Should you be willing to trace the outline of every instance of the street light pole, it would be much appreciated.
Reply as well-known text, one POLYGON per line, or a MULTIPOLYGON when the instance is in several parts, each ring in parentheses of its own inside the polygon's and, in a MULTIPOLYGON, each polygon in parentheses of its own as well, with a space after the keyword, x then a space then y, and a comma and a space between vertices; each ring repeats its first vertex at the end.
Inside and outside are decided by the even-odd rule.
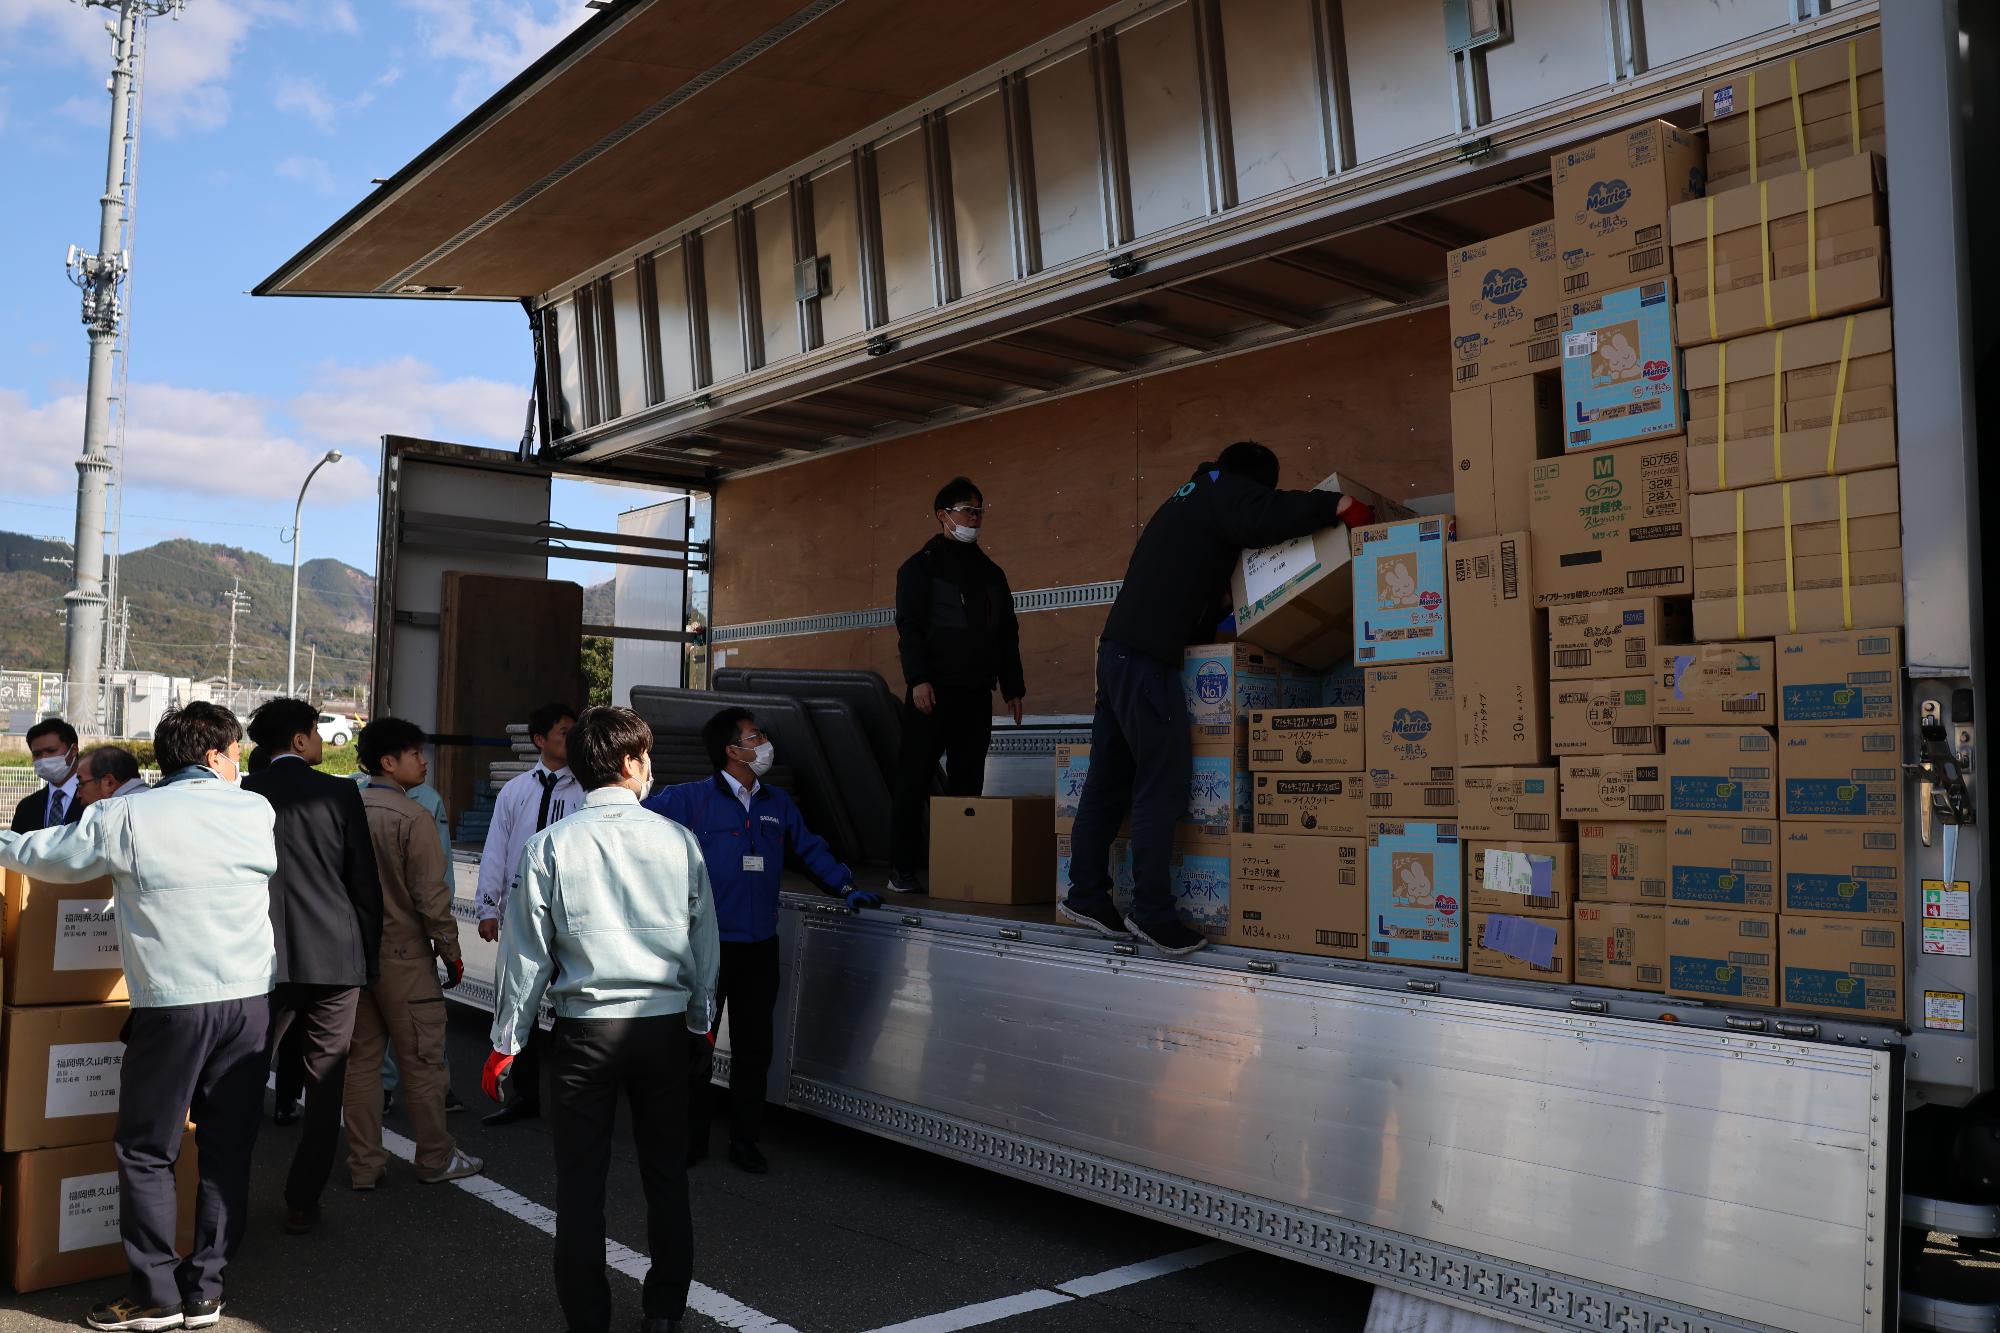
POLYGON ((287 696, 296 696, 296 652, 297 648, 300 556, 300 524, 303 502, 307 489, 319 470, 326 465, 340 461, 342 454, 337 450, 330 450, 308 473, 301 487, 295 507, 294 521, 290 538, 293 550, 289 644, 288 651, 287 696))

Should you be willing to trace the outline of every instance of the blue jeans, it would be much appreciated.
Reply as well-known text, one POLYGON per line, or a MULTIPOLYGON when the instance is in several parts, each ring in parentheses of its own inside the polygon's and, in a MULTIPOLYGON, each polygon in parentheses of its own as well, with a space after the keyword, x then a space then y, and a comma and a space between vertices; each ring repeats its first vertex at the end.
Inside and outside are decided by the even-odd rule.
POLYGON ((1110 903, 1112 884, 1109 867, 1111 845, 1128 809, 1131 813, 1135 893, 1131 918, 1143 927, 1161 927, 1177 920, 1169 873, 1175 825, 1186 812, 1192 771, 1191 737, 1180 670, 1106 640, 1099 647, 1090 763, 1072 832, 1071 884, 1067 896, 1072 906, 1094 909, 1110 903))

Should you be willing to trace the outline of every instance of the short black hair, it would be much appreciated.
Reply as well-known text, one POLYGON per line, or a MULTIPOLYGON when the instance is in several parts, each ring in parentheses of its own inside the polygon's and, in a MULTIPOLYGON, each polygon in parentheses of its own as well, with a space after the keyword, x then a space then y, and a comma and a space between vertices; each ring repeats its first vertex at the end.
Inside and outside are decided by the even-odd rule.
POLYGON ((210 752, 225 752, 242 737, 242 729, 234 713, 225 707, 208 701, 194 701, 165 713, 155 729, 154 743, 156 755, 163 771, 169 774, 197 765, 204 765, 210 752))
POLYGON ((547 736, 563 719, 576 720, 578 715, 575 709, 561 702, 551 701, 538 706, 529 716, 528 727, 530 738, 547 736))
POLYGON ((109 776, 115 778, 120 785, 140 777, 140 766, 136 758, 130 751, 116 745, 104 745, 92 749, 83 756, 92 778, 99 779, 109 776))
POLYGON ((37 739, 50 734, 58 735, 66 747, 75 747, 78 743, 78 734, 73 726, 61 718, 49 718, 32 725, 25 734, 25 740, 31 747, 37 739))
POLYGON ((737 743, 741 723, 746 720, 755 723, 755 715, 743 707, 728 707, 717 712, 704 723, 701 733, 703 744, 713 767, 719 772, 727 766, 728 760, 726 753, 728 747, 737 743))
POLYGON ((1275 489, 1280 479, 1281 470, 1278 458, 1269 448, 1255 441, 1245 440, 1230 444, 1219 456, 1216 466, 1223 472, 1239 476, 1275 489))
POLYGON ((272 757, 271 752, 262 745, 253 745, 252 749, 245 755, 244 762, 245 773, 258 774, 270 765, 272 757))
POLYGON ((251 713, 246 730, 249 739, 257 746, 276 754, 290 750, 294 737, 306 733, 317 733, 319 710, 305 700, 287 697, 274 697, 261 704, 251 713))
POLYGON ((581 787, 588 791, 615 785, 623 779, 623 759, 643 758, 652 748, 652 733, 648 724, 634 710, 616 706, 595 706, 584 709, 568 737, 569 768, 581 787))
POLYGON ((983 493, 968 477, 958 476, 948 481, 937 493, 934 504, 934 511, 948 509, 967 500, 983 504, 983 493))
POLYGON ((413 722, 393 717, 382 717, 369 722, 357 735, 357 762, 370 775, 380 776, 384 758, 421 748, 428 740, 425 731, 413 722))

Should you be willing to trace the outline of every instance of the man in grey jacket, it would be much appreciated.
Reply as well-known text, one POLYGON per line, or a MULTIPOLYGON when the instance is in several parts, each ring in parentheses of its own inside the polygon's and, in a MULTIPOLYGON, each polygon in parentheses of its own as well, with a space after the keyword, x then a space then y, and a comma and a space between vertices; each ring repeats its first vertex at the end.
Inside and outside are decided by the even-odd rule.
POLYGON ((651 729, 631 709, 600 706, 586 710, 568 736, 568 764, 585 793, 582 808, 527 839, 506 901, 492 1041, 483 1087, 500 1101, 513 1060, 523 1048, 545 990, 552 990, 556 1021, 549 1057, 552 1135, 557 1174, 555 1278, 559 1300, 572 1333, 602 1333, 610 1328, 611 1294, 605 1271, 605 1196, 618 1100, 629 1097, 653 1263, 642 1289, 643 1333, 673 1333, 681 1327, 692 1277, 692 1229, 685 1166, 690 1049, 711 1027, 719 959, 718 929, 707 869, 693 834, 638 804, 651 785, 651 729))
POLYGON ((165 777, 145 798, 95 801, 77 823, 26 834, 0 833, 0 865, 52 883, 76 883, 111 876, 130 1004, 114 1143, 121 1188, 121 1234, 132 1280, 131 1293, 92 1309, 86 1322, 103 1331, 215 1326, 221 1319, 225 1269, 244 1232, 251 1153, 259 1127, 275 956, 269 913, 269 881, 276 869, 273 811, 267 801, 237 788, 241 730, 232 712, 199 701, 165 714, 155 732, 155 747, 165 777), (197 1121, 200 1185, 192 1253, 183 1261, 175 1255, 176 1204, 175 1167, 189 1113, 197 1121))

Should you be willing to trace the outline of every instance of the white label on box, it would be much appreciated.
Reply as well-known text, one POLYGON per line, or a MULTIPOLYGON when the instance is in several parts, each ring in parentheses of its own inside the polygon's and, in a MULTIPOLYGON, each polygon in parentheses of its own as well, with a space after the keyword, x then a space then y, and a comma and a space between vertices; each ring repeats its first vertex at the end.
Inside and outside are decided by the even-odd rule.
POLYGON ((103 970, 122 967, 122 952, 118 938, 114 899, 59 900, 52 966, 54 971, 103 970))
POLYGON ((1924 1026, 1929 1030, 1960 1032, 1965 1030, 1964 1015, 1965 997, 1963 993, 1926 991, 1924 995, 1924 1026))
POLYGON ((1564 334, 1564 358, 1573 358, 1593 355, 1597 351, 1598 339, 1596 331, 1589 330, 1564 334))
POLYGON ((61 1179, 59 1194, 58 1251, 64 1253, 120 1244, 120 1196, 118 1172, 113 1171, 61 1179))
POLYGON ((61 1044, 51 1046, 45 1104, 45 1118, 114 1113, 118 1110, 120 1078, 125 1043, 113 1042, 61 1044))
POLYGON ((1488 890, 1530 897, 1549 897, 1553 892, 1554 858, 1488 847, 1484 852, 1483 873, 1483 887, 1488 890))
POLYGON ((1267 547, 1247 550, 1242 554, 1246 596, 1251 606, 1275 593, 1293 579, 1307 572, 1315 564, 1314 541, 1310 535, 1267 547))

